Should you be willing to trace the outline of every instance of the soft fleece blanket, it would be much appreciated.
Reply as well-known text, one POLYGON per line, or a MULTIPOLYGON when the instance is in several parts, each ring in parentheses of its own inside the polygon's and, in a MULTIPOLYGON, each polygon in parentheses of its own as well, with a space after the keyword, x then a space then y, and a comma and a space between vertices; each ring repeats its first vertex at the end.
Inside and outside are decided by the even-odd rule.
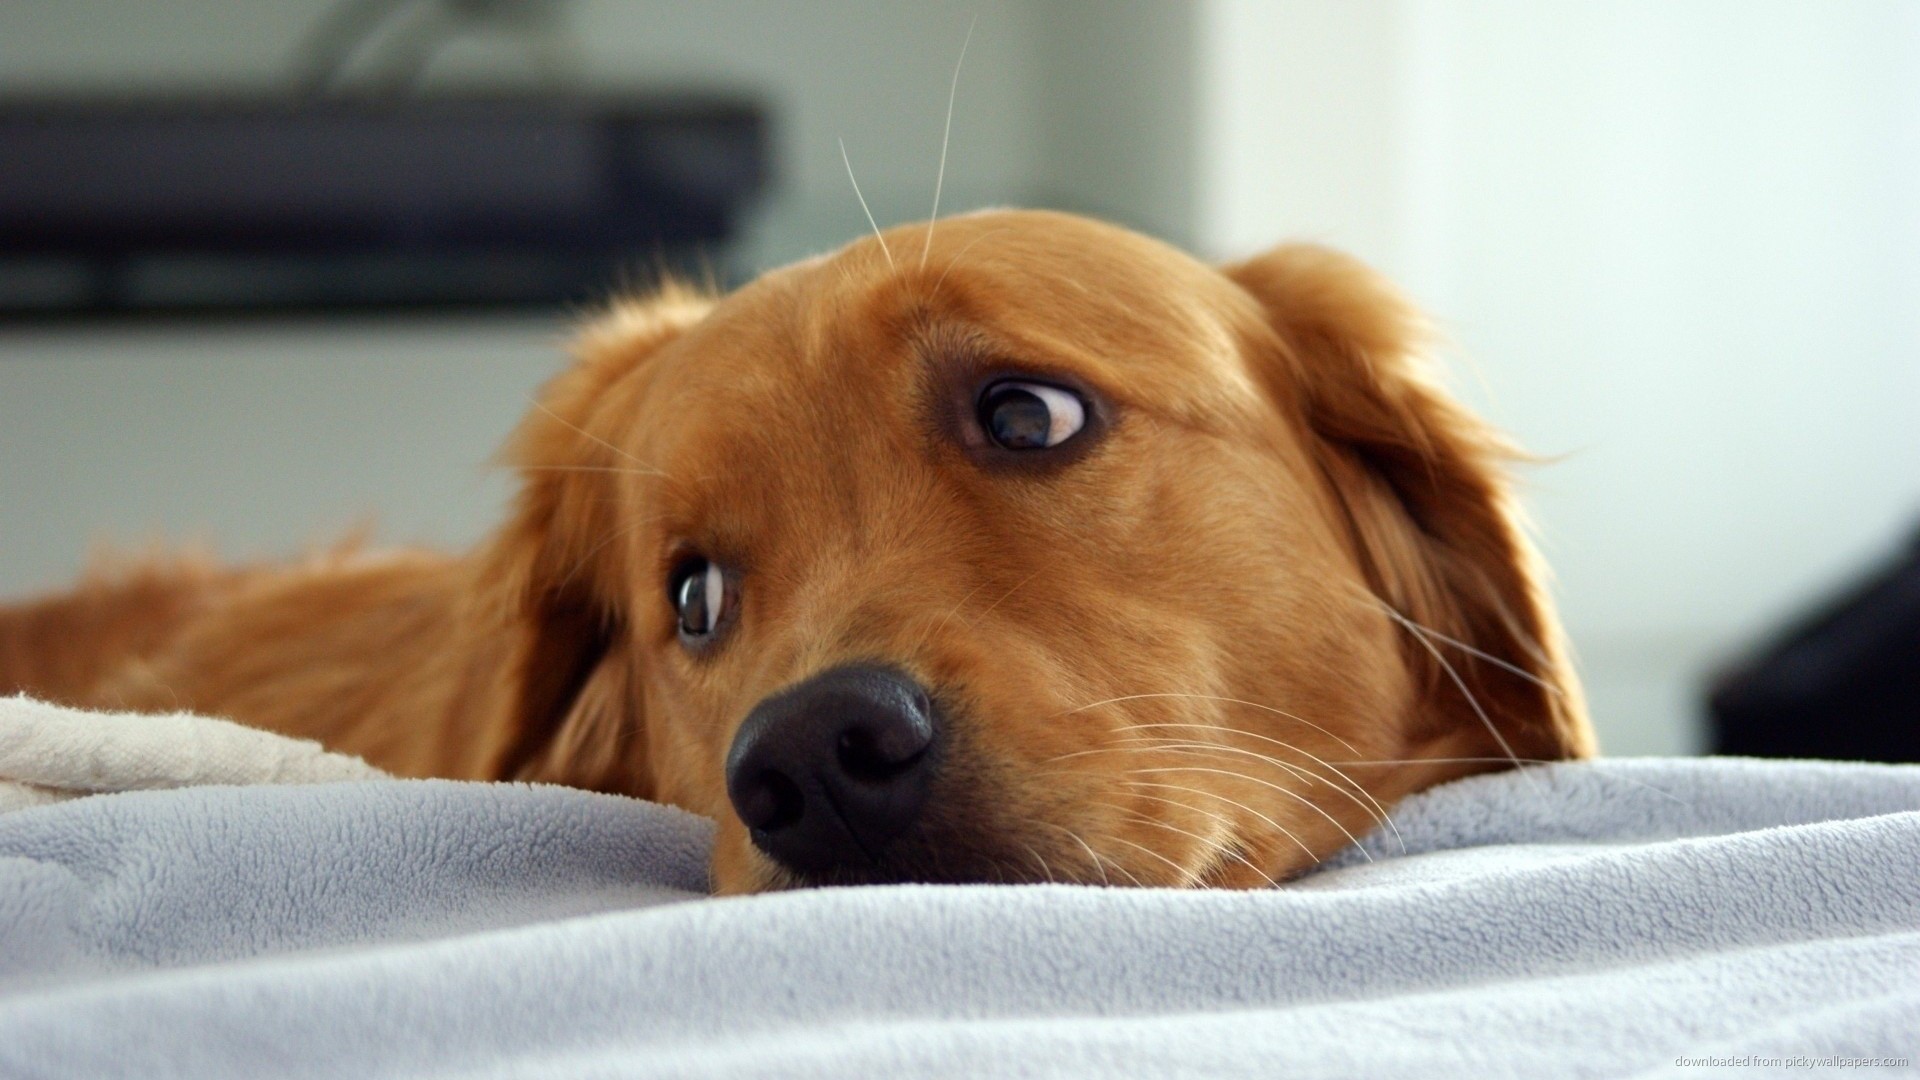
POLYGON ((306 783, 377 778, 387 775, 358 758, 326 751, 317 742, 288 738, 222 720, 185 713, 137 714, 81 711, 17 696, 0 699, 0 812, 97 793, 170 788, 211 784, 306 783))
POLYGON ((1801 1076, 1810 1063, 1912 1063, 1920 1050, 1920 768, 1724 760, 1648 760, 1558 766, 1454 782, 1397 807, 1398 834, 1375 835, 1295 885, 1250 894, 1063 887, 861 887, 720 900, 704 896, 707 823, 661 806, 548 787, 392 781, 145 791, 77 799, 0 814, 0 1077, 1199 1076, 1670 1076, 1677 1063, 1731 1064, 1801 1076))

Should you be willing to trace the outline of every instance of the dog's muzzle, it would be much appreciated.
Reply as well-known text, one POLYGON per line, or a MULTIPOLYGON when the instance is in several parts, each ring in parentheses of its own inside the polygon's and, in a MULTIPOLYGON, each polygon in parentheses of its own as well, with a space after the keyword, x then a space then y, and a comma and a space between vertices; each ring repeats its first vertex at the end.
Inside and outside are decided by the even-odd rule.
POLYGON ((888 845, 917 822, 925 806, 938 755, 938 725, 928 694, 916 681, 890 668, 850 666, 830 670, 764 700, 749 714, 732 743, 725 766, 729 798, 758 848, 788 869, 804 875, 871 870, 884 862, 888 845))

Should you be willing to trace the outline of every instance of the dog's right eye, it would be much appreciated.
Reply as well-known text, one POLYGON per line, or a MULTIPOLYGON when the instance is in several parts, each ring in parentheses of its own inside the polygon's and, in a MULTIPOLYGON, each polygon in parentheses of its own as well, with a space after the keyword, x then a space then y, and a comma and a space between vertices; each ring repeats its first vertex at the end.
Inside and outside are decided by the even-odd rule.
POLYGON ((677 612, 680 635, 689 642, 702 642, 709 638, 720 625, 727 612, 727 604, 731 591, 726 575, 720 566, 704 558, 695 558, 684 563, 676 570, 669 583, 669 597, 677 612))
POLYGON ((1052 449, 1071 438, 1085 426, 1087 409, 1078 395, 1059 387, 1025 381, 1003 381, 991 385, 981 396, 978 408, 980 424, 996 445, 1009 450, 1052 449))

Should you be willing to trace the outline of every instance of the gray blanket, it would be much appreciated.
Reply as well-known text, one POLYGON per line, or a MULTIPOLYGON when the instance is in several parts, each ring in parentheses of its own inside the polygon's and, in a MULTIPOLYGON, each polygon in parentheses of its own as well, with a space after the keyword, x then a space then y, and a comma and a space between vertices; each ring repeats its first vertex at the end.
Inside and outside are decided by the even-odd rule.
POLYGON ((1794 1074, 1824 1059, 1913 1059, 1920 1050, 1920 768, 1677 759, 1571 765, 1458 781, 1398 808, 1397 828, 1281 891, 1188 893, 1056 886, 854 888, 715 900, 703 896, 707 823, 654 805, 546 787, 387 781, 290 787, 210 788, 100 796, 0 815, 0 1077, 746 1076, 1667 1076, 1682 1059, 1755 1064, 1794 1074))

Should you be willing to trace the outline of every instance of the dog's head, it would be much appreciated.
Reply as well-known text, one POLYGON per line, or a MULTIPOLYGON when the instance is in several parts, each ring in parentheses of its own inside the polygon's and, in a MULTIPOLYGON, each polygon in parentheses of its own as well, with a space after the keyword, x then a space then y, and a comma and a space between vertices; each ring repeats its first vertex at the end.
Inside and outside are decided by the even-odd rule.
POLYGON ((815 883, 1053 880, 1121 884, 1248 886, 1285 878, 1369 830, 1403 794, 1506 762, 1582 756, 1592 745, 1555 622, 1502 478, 1503 444, 1426 376, 1412 312, 1358 263, 1318 248, 1292 247, 1217 269, 1136 234, 1061 214, 996 211, 897 230, 772 274, 719 301, 675 289, 618 306, 582 338, 579 362, 551 386, 512 444, 526 481, 515 516, 476 565, 520 631, 512 672, 514 725, 499 771, 653 797, 718 819, 714 880, 726 892, 815 883))

